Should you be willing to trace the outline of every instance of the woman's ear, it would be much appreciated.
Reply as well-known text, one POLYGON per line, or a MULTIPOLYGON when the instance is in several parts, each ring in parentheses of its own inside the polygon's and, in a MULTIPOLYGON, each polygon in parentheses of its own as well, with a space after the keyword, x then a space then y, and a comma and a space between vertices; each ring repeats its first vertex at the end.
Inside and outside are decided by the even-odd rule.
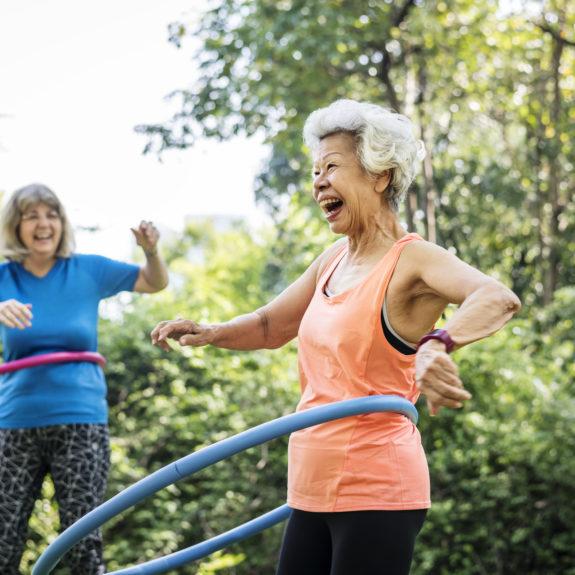
POLYGON ((377 179, 375 183, 375 190, 379 193, 383 193, 388 187, 390 183, 391 177, 391 170, 389 169, 383 172, 377 179))

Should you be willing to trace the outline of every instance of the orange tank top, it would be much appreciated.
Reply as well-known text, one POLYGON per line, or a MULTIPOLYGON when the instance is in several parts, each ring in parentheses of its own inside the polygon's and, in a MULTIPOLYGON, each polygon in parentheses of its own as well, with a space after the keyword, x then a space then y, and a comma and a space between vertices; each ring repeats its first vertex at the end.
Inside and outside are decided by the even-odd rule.
MULTIPOLYGON (((406 417, 396 413, 376 413, 345 418, 297 431, 291 435, 289 445, 288 490, 287 502, 292 508, 320 512, 367 510, 397 510, 427 508, 431 505, 428 467, 419 432, 414 424, 406 417)), ((402 249, 409 242, 423 240, 417 234, 408 234, 396 243, 372 271, 358 284, 345 292, 329 297, 323 292, 327 281, 347 251, 347 245, 337 254, 320 278, 311 302, 302 320, 298 335, 299 372, 302 395, 297 411, 337 401, 373 395, 395 394, 415 403, 419 395, 414 376, 415 355, 404 355, 389 344, 383 332, 381 321, 381 311, 386 290, 402 249)))

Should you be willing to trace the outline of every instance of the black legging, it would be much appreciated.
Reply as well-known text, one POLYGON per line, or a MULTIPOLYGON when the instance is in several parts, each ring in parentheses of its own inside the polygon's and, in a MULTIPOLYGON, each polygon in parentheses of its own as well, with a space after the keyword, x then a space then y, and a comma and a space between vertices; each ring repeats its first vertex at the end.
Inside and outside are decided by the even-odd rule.
POLYGON ((423 524, 427 513, 426 509, 400 511, 363 511, 328 513, 316 513, 294 510, 289 519, 284 536, 276 575, 377 575, 409 575, 415 539, 423 524))
MULTIPOLYGON (((103 501, 110 462, 109 432, 106 424, 67 424, 25 429, 0 429, 0 575, 17 575, 27 536, 28 522, 36 500, 40 495, 45 474, 50 473, 54 487, 60 515, 60 526, 63 530, 97 506, 103 501)), ((74 575, 96 575, 106 572, 102 554, 101 530, 97 529, 72 548, 64 557, 63 561, 74 575)))

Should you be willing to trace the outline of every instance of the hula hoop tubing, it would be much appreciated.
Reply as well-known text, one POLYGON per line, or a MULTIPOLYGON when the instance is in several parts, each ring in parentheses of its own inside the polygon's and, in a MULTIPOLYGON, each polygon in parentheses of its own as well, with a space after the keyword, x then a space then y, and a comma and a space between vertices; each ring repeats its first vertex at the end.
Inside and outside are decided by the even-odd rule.
POLYGON ((148 562, 108 573, 107 575, 149 575, 156 574, 180 567, 190 562, 207 556, 225 547, 254 535, 288 519, 292 510, 288 505, 284 504, 274 510, 224 533, 208 540, 171 554, 167 556, 148 561, 148 562))
POLYGON ((103 356, 96 352, 84 351, 79 351, 75 352, 56 352, 36 355, 0 364, 0 374, 16 371, 22 369, 44 365, 57 363, 70 362, 85 361, 99 364, 103 370, 105 368, 106 362, 103 356))
MULTIPOLYGON (((169 464, 137 482, 94 509, 68 528, 48 546, 33 568, 32 575, 48 575, 64 554, 85 536, 125 510, 154 493, 190 475, 237 453, 292 432, 336 419, 376 412, 392 412, 402 414, 416 424, 418 416, 415 406, 405 398, 392 395, 357 398, 336 402, 287 415, 260 425, 206 447, 169 464)), ((286 504, 272 511, 221 535, 159 559, 110 573, 107 575, 153 575, 205 556, 230 544, 255 534, 284 520, 289 516, 291 509, 286 504)))

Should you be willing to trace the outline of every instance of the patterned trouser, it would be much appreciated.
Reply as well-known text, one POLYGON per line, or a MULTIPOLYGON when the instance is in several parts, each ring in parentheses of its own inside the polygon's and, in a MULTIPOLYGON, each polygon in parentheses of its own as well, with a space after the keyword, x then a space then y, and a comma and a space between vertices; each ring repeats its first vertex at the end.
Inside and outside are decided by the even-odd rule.
MULTIPOLYGON (((109 431, 106 424, 68 424, 26 429, 0 429, 0 575, 19 575, 19 565, 27 538, 28 522, 36 500, 40 495, 44 477, 50 473, 54 486, 62 531, 103 501, 110 463, 109 431)), ((101 532, 97 529, 72 548, 63 558, 73 575, 99 575, 106 572, 102 556, 102 543, 101 532)))

